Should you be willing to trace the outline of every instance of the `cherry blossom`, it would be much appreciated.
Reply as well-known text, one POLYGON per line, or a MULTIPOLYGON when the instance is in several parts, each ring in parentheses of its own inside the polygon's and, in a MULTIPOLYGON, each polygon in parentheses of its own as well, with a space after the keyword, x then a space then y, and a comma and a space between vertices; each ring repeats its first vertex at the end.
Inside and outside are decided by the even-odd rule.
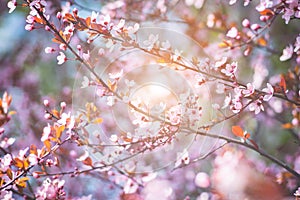
POLYGON ((227 76, 233 77, 234 76, 237 69, 237 62, 233 62, 230 64, 226 64, 225 69, 221 69, 221 72, 227 76))
POLYGON ((108 77, 115 80, 119 80, 123 75, 123 69, 120 69, 122 70, 116 73, 111 73, 107 74, 110 76, 108 77))
POLYGON ((238 31, 236 27, 232 27, 227 33, 226 36, 232 38, 236 38, 238 35, 238 31))
POLYGON ((300 48, 300 35, 298 35, 295 42, 294 47, 295 45, 294 52, 298 52, 300 48))
POLYGON ((61 65, 68 60, 67 59, 67 58, 63 52, 59 52, 59 56, 58 54, 57 59, 58 63, 56 64, 61 65))
POLYGON ((263 98, 264 101, 269 101, 272 97, 274 93, 274 89, 271 84, 267 83, 267 88, 262 89, 262 91, 266 93, 263 98))
POLYGON ((190 160, 189 154, 186 148, 185 150, 184 148, 183 152, 177 153, 177 157, 175 165, 175 168, 181 165, 182 164, 186 165, 189 164, 190 160))
POLYGON ((48 124, 45 128, 44 126, 43 132, 43 136, 42 134, 41 141, 43 142, 47 140, 51 134, 52 130, 50 124, 48 124))
POLYGON ((9 8, 9 13, 11 13, 16 9, 17 5, 17 1, 16 0, 12 0, 7 3, 7 7, 9 8))
POLYGON ((158 37, 159 37, 157 33, 156 35, 150 34, 148 40, 146 40, 142 43, 149 49, 147 50, 151 50, 158 41, 158 37))
POLYGON ((197 173, 197 174, 195 178, 195 184, 199 187, 206 188, 210 186, 210 179, 208 175, 209 174, 207 174, 204 172, 201 172, 197 173))
POLYGON ((249 105, 249 109, 250 111, 254 111, 255 114, 259 114, 261 112, 259 111, 264 111, 264 108, 262 104, 262 101, 258 99, 259 100, 257 100, 249 105))
POLYGON ((45 53, 48 53, 46 54, 50 53, 54 53, 55 51, 55 49, 51 47, 46 47, 45 49, 45 53))
POLYGON ((289 60, 292 56, 294 51, 294 47, 292 45, 288 45, 283 51, 283 53, 280 57, 280 61, 284 61, 289 60))
POLYGON ((248 87, 246 89, 242 89, 242 94, 246 97, 250 96, 251 95, 255 92, 255 86, 253 84, 249 83, 248 82, 246 86, 248 87))

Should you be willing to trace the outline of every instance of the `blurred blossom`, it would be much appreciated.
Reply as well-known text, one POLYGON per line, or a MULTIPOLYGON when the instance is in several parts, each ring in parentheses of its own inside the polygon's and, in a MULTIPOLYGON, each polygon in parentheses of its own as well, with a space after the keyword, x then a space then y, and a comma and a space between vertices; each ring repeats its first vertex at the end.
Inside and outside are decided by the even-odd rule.
POLYGON ((196 186, 204 188, 206 188, 210 186, 210 177, 205 172, 201 172, 197 174, 195 178, 195 182, 196 186))
POLYGON ((146 184, 145 188, 143 190, 143 194, 145 200, 152 200, 156 199, 167 200, 171 199, 173 191, 171 187, 171 183, 169 181, 165 180, 154 180, 146 184))

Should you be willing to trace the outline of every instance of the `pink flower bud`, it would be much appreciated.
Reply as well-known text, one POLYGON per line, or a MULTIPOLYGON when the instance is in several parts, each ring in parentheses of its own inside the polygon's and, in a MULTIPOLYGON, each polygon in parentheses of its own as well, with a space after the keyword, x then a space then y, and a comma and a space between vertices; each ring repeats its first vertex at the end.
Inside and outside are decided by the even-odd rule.
POLYGON ((258 24, 252 24, 251 27, 252 30, 255 31, 256 31, 262 27, 258 24))
POLYGON ((51 47, 47 47, 46 46, 45 51, 46 54, 53 53, 55 52, 55 49, 51 47))
POLYGON ((49 26, 45 26, 45 30, 48 31, 50 31, 51 30, 49 26))
POLYGON ((61 12, 57 12, 56 16, 58 20, 59 18, 59 21, 62 17, 62 16, 61 12))
POLYGON ((48 113, 46 113, 44 116, 45 119, 49 120, 53 117, 48 113))
POLYGON ((246 28, 249 28, 250 26, 250 21, 248 19, 244 19, 242 22, 242 26, 246 28))
POLYGON ((45 99, 43 102, 44 106, 48 107, 50 105, 49 100, 45 99))
POLYGON ((66 108, 66 103, 65 102, 61 102, 60 105, 61 108, 64 109, 66 108))

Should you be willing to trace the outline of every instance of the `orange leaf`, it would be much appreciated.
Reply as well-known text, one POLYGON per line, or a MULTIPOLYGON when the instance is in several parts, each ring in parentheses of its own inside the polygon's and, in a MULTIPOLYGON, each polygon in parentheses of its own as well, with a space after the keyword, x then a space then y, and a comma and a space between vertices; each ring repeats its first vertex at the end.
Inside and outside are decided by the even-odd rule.
POLYGON ((38 155, 37 154, 37 147, 36 146, 32 144, 30 147, 30 154, 38 155))
POLYGON ((95 124, 101 124, 103 121, 103 119, 101 118, 97 118, 92 122, 95 124))
POLYGON ((23 178, 19 178, 16 182, 17 186, 24 188, 26 187, 26 181, 30 180, 29 179, 28 177, 21 177, 23 178))
POLYGON ((273 16, 274 14, 274 12, 273 11, 269 9, 266 9, 260 12, 261 15, 266 15, 273 16))
POLYGON ((18 158, 15 158, 14 161, 15 162, 14 165, 20 169, 21 169, 25 166, 24 165, 23 161, 18 158))
POLYGON ((291 123, 284 123, 286 124, 282 124, 282 128, 286 129, 290 129, 294 127, 293 126, 291 123))
POLYGON ((13 179, 13 175, 11 169, 9 169, 11 168, 7 169, 6 173, 9 178, 12 179, 13 179))
POLYGON ((266 46, 267 45, 267 41, 262 37, 258 39, 257 42, 260 46, 266 46))
POLYGON ((250 137, 250 133, 246 133, 244 136, 245 139, 249 139, 250 137))
POLYGON ((244 137, 244 133, 243 129, 239 126, 232 126, 232 130, 233 134, 239 137, 244 137))
POLYGON ((59 126, 57 126, 55 127, 56 135, 56 139, 60 139, 61 136, 63 131, 65 130, 65 126, 63 125, 59 126))
POLYGON ((49 140, 45 140, 44 143, 44 144, 48 151, 52 150, 51 149, 51 142, 49 140))
POLYGON ((85 21, 87 26, 90 27, 91 25, 91 17, 87 17, 85 21))

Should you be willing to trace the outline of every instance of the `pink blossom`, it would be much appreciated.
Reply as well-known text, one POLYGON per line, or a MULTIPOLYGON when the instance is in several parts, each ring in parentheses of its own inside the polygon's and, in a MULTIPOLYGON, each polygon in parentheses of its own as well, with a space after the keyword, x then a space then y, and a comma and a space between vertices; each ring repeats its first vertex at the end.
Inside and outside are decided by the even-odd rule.
POLYGON ((282 17, 285 21, 285 24, 288 24, 290 20, 291 17, 294 16, 295 13, 293 9, 287 8, 286 7, 284 13, 282 17))
POLYGON ((295 46, 294 51, 295 52, 297 52, 300 48, 300 34, 299 34, 296 39, 294 46, 295 46))
POLYGON ((267 88, 262 89, 262 91, 266 93, 264 96, 263 100, 265 101, 269 101, 272 97, 274 93, 274 89, 271 84, 267 83, 267 88))
POLYGON ((148 50, 151 50, 154 46, 157 41, 158 41, 158 36, 159 38, 158 34, 156 35, 150 34, 148 38, 148 40, 146 40, 143 42, 146 47, 148 47, 148 50))
POLYGON ((118 80, 122 77, 123 73, 123 69, 120 70, 122 71, 112 74, 114 73, 109 73, 109 76, 111 79, 118 80))
POLYGON ((292 45, 290 45, 286 47, 283 51, 283 53, 280 58, 280 61, 284 61, 288 60, 292 57, 294 49, 292 45))
POLYGON ((73 127, 74 128, 75 123, 75 119, 73 115, 71 115, 70 111, 67 115, 67 113, 63 113, 62 112, 61 117, 57 122, 61 125, 65 125, 67 129, 68 128, 70 131, 73 127))
POLYGON ((227 33, 226 36, 232 38, 236 38, 238 35, 238 31, 236 27, 232 27, 227 33))
POLYGON ((7 7, 9 8, 9 13, 11 13, 16 9, 17 5, 17 4, 16 0, 12 0, 7 3, 7 7))
POLYGON ((48 124, 45 128, 44 126, 43 133, 41 139, 42 142, 46 141, 50 136, 51 134, 51 127, 49 123, 48 124))
POLYGON ((57 57, 58 65, 60 65, 67 61, 67 58, 63 52, 59 52, 59 55, 57 57))
POLYGON ((109 106, 113 106, 115 104, 116 100, 117 100, 115 96, 108 96, 107 99, 107 105, 109 106))
POLYGON ((256 100, 256 101, 252 103, 249 105, 249 109, 250 111, 254 111, 256 113, 254 114, 258 114, 261 112, 259 111, 264 111, 264 107, 263 106, 261 100, 256 100))
POLYGON ((30 31, 32 31, 34 29, 34 25, 30 24, 28 24, 25 26, 25 30, 30 31))
POLYGON ((47 107, 50 105, 49 100, 45 99, 43 102, 44 106, 47 107))
POLYGON ((91 20, 94 24, 95 23, 97 22, 98 15, 99 17, 99 12, 92 11, 91 20))
POLYGON ((175 168, 181 165, 181 164, 188 165, 190 161, 189 153, 188 153, 187 149, 184 149, 183 152, 177 153, 177 157, 175 165, 175 168))
POLYGON ((236 0, 230 0, 229 3, 229 5, 233 5, 238 1, 236 0))
POLYGON ((273 0, 261 0, 259 5, 257 7, 256 5, 256 10, 259 12, 261 12, 268 8, 272 7, 273 5, 273 0))
POLYGON ((234 76, 235 71, 236 73, 237 67, 237 62, 233 62, 230 64, 226 64, 226 65, 225 69, 222 69, 221 72, 227 76, 231 77, 234 76))
POLYGON ((63 43, 59 45, 59 49, 65 51, 67 48, 66 44, 63 44, 63 43))
POLYGON ((3 200, 15 200, 13 197, 13 192, 12 191, 2 190, 0 194, 0 198, 3 200))
POLYGON ((0 147, 4 148, 5 149, 12 145, 15 141, 17 139, 13 138, 6 138, 2 139, 0 143, 0 147))
POLYGON ((140 26, 138 23, 135 23, 134 26, 131 26, 127 27, 127 30, 128 34, 134 34, 139 30, 140 26))
POLYGON ((218 68, 224 65, 227 61, 227 57, 222 57, 221 60, 220 60, 216 62, 214 67, 217 69, 218 68))
POLYGON ((231 94, 229 94, 229 95, 225 97, 223 107, 222 105, 222 109, 223 109, 229 106, 231 102, 231 94))
POLYGON ((0 165, 1 171, 5 172, 6 170, 10 168, 10 166, 13 161, 13 160, 10 154, 6 154, 3 158, 0 158, 0 165))
POLYGON ((246 89, 242 89, 242 94, 246 97, 250 96, 251 95, 255 92, 255 86, 253 84, 249 83, 247 83, 246 89))

